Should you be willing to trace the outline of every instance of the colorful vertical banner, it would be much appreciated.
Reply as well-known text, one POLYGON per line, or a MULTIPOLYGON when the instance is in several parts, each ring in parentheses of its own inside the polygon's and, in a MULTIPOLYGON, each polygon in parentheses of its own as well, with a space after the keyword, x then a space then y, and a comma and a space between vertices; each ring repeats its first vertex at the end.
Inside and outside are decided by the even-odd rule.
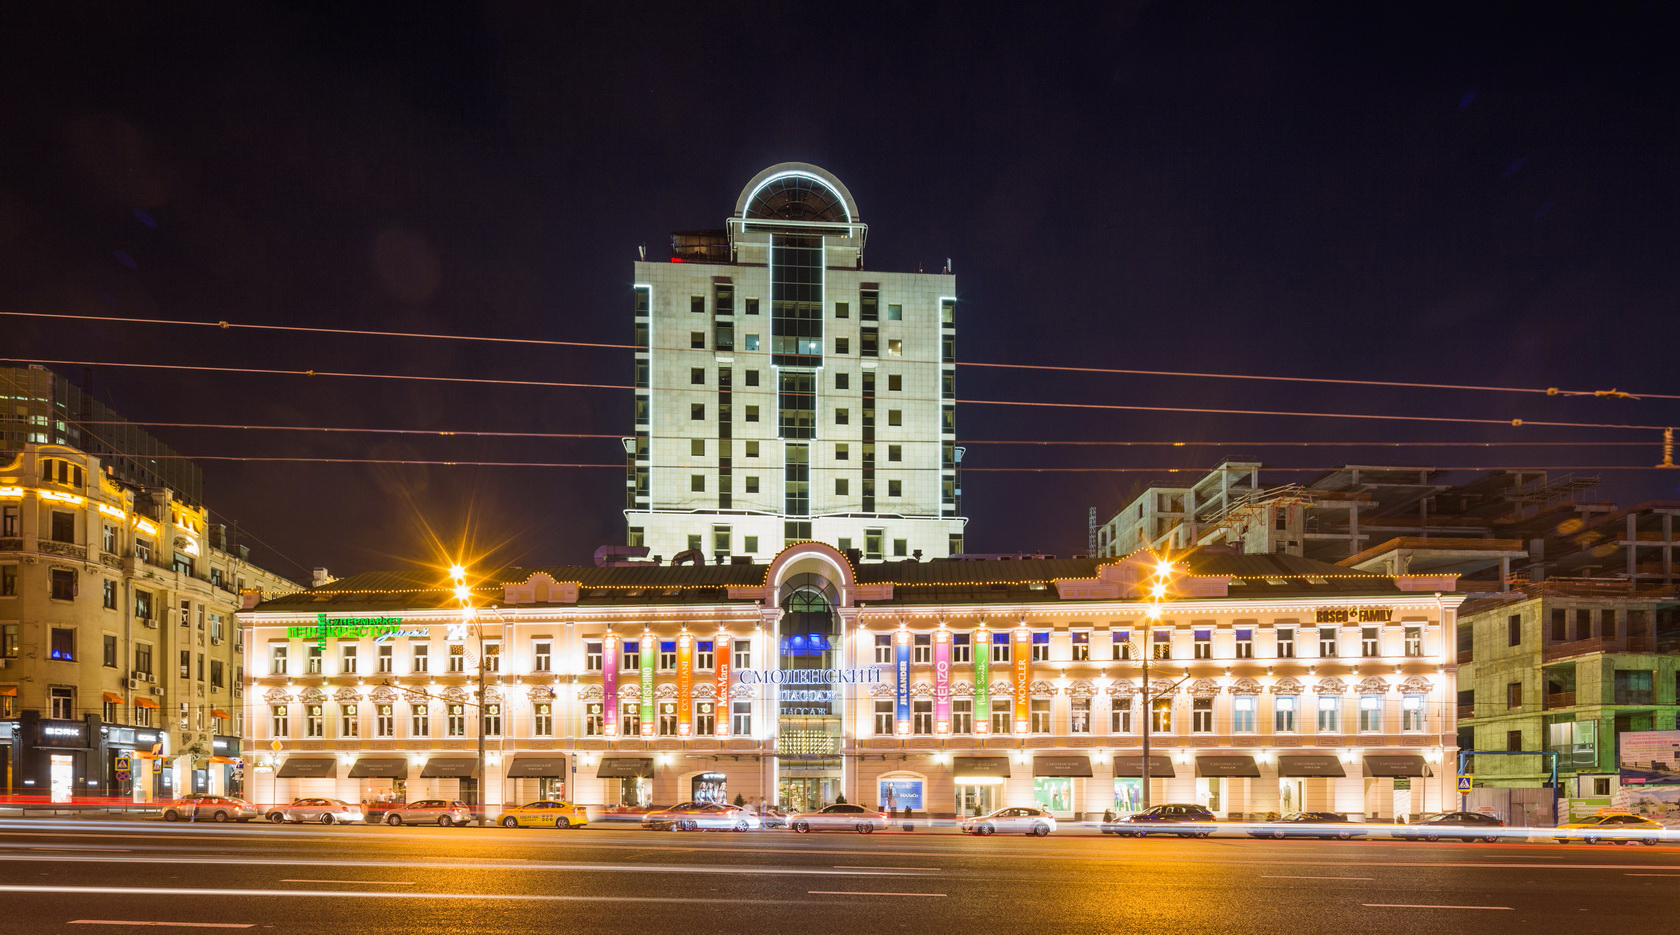
POLYGON ((973 632, 971 639, 971 653, 974 675, 973 693, 974 721, 973 729, 976 734, 989 734, 991 725, 990 670, 992 635, 988 629, 981 627, 973 632))
POLYGON ((682 738, 692 737, 693 732, 694 653, 695 643, 693 635, 687 632, 679 634, 677 645, 677 714, 678 736, 682 738))
POLYGON ((912 637, 907 629, 901 629, 897 632, 895 641, 896 699, 896 726, 898 734, 909 734, 911 727, 910 678, 912 637))
POLYGON ((652 635, 646 635, 640 640, 641 708, 641 717, 640 732, 642 737, 651 737, 655 735, 656 726, 655 707, 655 676, 657 660, 658 643, 652 635))
POLYGON ((935 734, 948 735, 951 731, 951 659, 952 633, 941 625, 934 635, 935 713, 935 734))
POLYGON ((715 732, 718 737, 727 737, 730 733, 730 717, 732 709, 730 700, 732 671, 731 637, 726 633, 719 632, 714 643, 716 716, 715 721, 715 732))
POLYGON ((1013 633, 1012 659, 1014 696, 1013 700, 1014 716, 1014 729, 1016 734, 1027 734, 1030 730, 1030 691, 1032 640, 1032 632, 1025 628, 1017 628, 1013 633))
POLYGON ((604 700, 603 709, 603 731, 606 736, 616 736, 619 732, 619 686, 620 642, 618 637, 609 634, 603 639, 602 682, 604 700))

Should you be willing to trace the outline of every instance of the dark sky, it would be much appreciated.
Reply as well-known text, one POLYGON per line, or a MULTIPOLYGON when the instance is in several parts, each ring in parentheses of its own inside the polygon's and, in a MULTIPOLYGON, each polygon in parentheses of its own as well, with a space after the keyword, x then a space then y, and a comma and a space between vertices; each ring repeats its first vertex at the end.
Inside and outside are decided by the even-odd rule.
MULTIPOLYGON (((897 271, 955 261, 961 360, 1675 393, 1680 94, 1675 4, 1030 4, 90 3, 17 0, 0 12, 0 309, 623 343, 630 339, 630 275, 638 244, 664 259, 670 230, 718 227, 754 172, 777 161, 813 161, 846 181, 870 226, 869 267, 897 271)), ((1656 433, 964 405, 957 420, 971 468, 1079 465, 1162 469, 1140 473, 966 474, 970 550, 1083 552, 1087 507, 1109 516, 1139 483, 1182 479, 1232 456, 1303 469, 1350 462, 1458 465, 1651 465, 1656 433), (1420 449, 1270 447, 1276 441, 1512 441, 1649 442, 1649 447, 1420 449), (1181 448, 1049 448, 980 444, 995 439, 1221 442, 1181 448)), ((623 536, 623 470, 203 462, 211 509, 262 540, 256 554, 280 572, 322 564, 341 574, 423 560, 465 535, 519 564, 575 562, 623 536)), ((628 392, 93 368, 95 390, 132 419, 151 421, 621 434, 630 430, 628 392)), ((5 318, 0 320, 0 357, 629 383, 629 352, 5 318)), ((964 366, 959 398, 1657 424, 1680 422, 1675 402, 1144 377, 1055 375, 964 366)), ((622 463, 617 441, 455 438, 156 429, 183 454, 622 463)), ((1672 472, 1605 472, 1601 495, 1626 502, 1677 496, 1672 472)))

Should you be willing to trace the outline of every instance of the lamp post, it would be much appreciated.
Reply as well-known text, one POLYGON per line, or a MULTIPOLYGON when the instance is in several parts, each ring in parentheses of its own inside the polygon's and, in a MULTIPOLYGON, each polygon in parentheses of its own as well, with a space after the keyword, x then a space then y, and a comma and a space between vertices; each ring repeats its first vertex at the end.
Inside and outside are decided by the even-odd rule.
POLYGON ((484 638, 482 627, 475 619, 475 610, 471 602, 471 589, 466 583, 466 569, 460 564, 451 565, 450 573, 454 584, 454 595, 460 603, 463 624, 471 624, 477 634, 479 646, 477 673, 477 745, 475 769, 475 807, 478 827, 485 827, 487 810, 483 801, 486 751, 485 744, 486 709, 486 694, 484 638))
MULTIPOLYGON (((1150 690, 1149 667, 1154 643, 1152 622, 1147 634, 1140 634, 1142 675, 1140 694, 1142 705, 1141 806, 1146 811, 1151 807, 1150 770, 1150 736, 1152 725, 1154 698, 1150 690)), ((1174 567, 1171 561, 1163 558, 1157 563, 1149 588, 1151 603, 1146 615, 1151 622, 1159 620, 1161 616, 1161 604, 1168 598, 1169 586, 1174 574, 1174 567)), ((1176 682, 1168 691, 1176 688, 1176 682)))

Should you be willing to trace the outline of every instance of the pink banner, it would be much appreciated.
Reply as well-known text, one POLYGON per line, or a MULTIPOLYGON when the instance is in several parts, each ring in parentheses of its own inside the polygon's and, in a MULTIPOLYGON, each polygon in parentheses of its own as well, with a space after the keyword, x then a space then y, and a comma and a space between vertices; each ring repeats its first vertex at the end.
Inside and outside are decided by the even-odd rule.
POLYGON ((728 634, 719 633, 714 644, 715 672, 715 732, 718 737, 729 737, 731 709, 730 695, 732 670, 731 641, 728 634))
POLYGON ((684 631, 677 640, 678 736, 686 738, 692 736, 693 730, 694 646, 694 636, 684 631))
POLYGON ((604 735, 615 736, 619 733, 619 690, 618 686, 619 652, 619 640, 616 636, 608 635, 603 640, 602 676, 604 701, 602 714, 604 735))
POLYGON ((937 734, 945 735, 951 733, 951 658, 952 636, 949 630, 942 627, 935 632, 933 644, 935 684, 935 729, 937 734))

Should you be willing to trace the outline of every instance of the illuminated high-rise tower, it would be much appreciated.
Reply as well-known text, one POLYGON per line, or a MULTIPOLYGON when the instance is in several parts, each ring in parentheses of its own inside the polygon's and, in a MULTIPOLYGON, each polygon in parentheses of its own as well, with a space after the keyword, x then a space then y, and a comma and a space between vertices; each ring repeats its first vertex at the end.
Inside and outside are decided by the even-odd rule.
POLYGON ((865 560, 942 556, 962 552, 960 450, 955 443, 955 277, 949 273, 887 273, 864 270, 866 229, 851 193, 830 172, 804 163, 785 163, 763 170, 744 187, 724 230, 674 233, 670 262, 638 262, 635 267, 635 435, 626 439, 628 541, 666 558, 697 548, 708 562, 744 555, 763 560, 791 542, 812 539, 863 552, 865 560))

